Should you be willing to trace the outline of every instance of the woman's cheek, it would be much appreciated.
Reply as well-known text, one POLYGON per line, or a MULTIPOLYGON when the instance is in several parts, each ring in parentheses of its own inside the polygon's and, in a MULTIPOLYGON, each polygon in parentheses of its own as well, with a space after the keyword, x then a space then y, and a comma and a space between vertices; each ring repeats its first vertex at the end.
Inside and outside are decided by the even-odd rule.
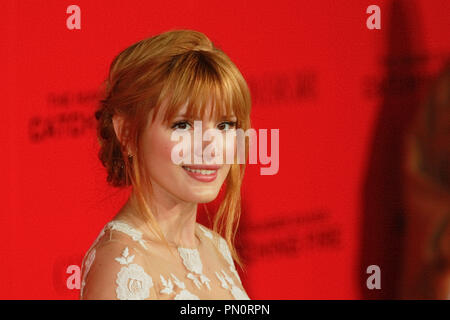
POLYGON ((230 159, 234 162, 236 162, 236 154, 237 156, 236 149, 236 137, 231 138, 233 139, 227 138, 229 139, 224 138, 223 153, 223 163, 226 164, 230 164, 228 160, 229 159, 230 159))
POLYGON ((171 137, 170 133, 165 130, 159 129, 161 130, 154 130, 150 133, 149 137, 149 141, 151 145, 151 149, 153 154, 158 158, 162 159, 171 163, 171 152, 172 148, 176 145, 176 141, 171 141, 171 137))
POLYGON ((175 164, 172 159, 172 151, 175 147, 177 144, 177 142, 175 141, 168 140, 166 139, 163 146, 162 147, 163 150, 162 151, 164 155, 164 158, 171 164, 175 164))

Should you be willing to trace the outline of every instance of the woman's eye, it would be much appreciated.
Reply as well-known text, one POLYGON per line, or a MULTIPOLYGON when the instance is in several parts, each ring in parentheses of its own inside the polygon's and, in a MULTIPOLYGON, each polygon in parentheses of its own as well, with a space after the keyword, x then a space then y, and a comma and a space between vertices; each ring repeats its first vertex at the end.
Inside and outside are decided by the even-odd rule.
POLYGON ((236 122, 232 121, 225 121, 227 122, 223 122, 218 125, 219 130, 223 130, 227 131, 236 127, 236 122))
POLYGON ((172 129, 186 130, 188 130, 191 125, 186 121, 180 121, 173 124, 172 129))

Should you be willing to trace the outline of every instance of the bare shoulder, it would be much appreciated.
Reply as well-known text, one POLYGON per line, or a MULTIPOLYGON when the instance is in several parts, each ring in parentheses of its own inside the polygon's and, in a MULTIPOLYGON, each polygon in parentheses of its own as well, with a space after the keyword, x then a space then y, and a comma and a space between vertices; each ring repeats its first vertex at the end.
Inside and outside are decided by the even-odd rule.
POLYGON ((147 299, 151 298, 152 294, 153 280, 149 274, 145 258, 135 244, 131 241, 126 241, 112 240, 96 247, 92 248, 82 267, 82 286, 80 294, 80 299, 114 300, 112 299, 128 300, 132 299, 134 300, 147 299))
POLYGON ((134 233, 121 232, 116 229, 124 228, 130 231, 127 226, 114 223, 108 225, 102 230, 103 236, 97 239, 86 254, 82 264, 82 284, 80 294, 80 299, 96 299, 100 300, 125 299, 150 299, 156 295, 152 292, 153 285, 153 281, 150 275, 147 261, 145 253, 139 240, 134 233))
POLYGON ((218 233, 210 228, 209 228, 202 224, 197 222, 197 225, 199 229, 203 234, 203 235, 217 243, 222 239, 224 240, 222 236, 218 233))
POLYGON ((198 226, 201 231, 207 237, 211 239, 216 247, 221 253, 228 263, 232 264, 233 263, 233 259, 232 259, 230 250, 227 242, 220 234, 213 230, 199 223, 197 223, 198 226))

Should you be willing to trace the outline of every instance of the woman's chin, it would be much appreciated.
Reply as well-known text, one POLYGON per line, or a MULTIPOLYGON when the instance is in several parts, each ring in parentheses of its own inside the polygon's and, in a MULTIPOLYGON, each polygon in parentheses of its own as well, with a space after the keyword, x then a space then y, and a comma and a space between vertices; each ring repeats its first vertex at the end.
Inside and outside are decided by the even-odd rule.
POLYGON ((217 195, 218 195, 218 191, 212 190, 210 191, 206 191, 202 193, 191 194, 189 197, 189 202, 196 203, 208 203, 216 199, 217 195))

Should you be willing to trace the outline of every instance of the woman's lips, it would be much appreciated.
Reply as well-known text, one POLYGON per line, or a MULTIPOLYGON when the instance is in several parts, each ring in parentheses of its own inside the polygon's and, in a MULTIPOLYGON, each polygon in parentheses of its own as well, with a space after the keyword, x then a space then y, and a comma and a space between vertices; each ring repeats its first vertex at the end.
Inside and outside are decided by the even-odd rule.
POLYGON ((191 165, 187 166, 182 166, 186 173, 193 178, 199 181, 204 182, 210 182, 215 180, 216 179, 218 170, 220 167, 219 165, 191 165))

